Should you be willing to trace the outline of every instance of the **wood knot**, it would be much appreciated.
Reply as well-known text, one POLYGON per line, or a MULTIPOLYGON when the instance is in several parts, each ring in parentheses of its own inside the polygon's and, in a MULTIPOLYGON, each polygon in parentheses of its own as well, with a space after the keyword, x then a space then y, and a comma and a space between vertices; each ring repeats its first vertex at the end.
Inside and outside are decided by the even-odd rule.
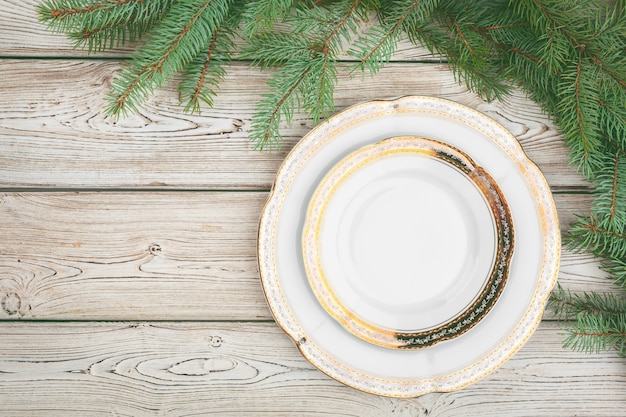
POLYGON ((209 336, 208 338, 208 342, 211 347, 216 347, 216 348, 221 346, 223 341, 221 337, 219 336, 209 336))
POLYGON ((0 305, 5 312, 9 315, 14 315, 18 313, 21 309, 22 305, 22 301, 20 297, 15 293, 5 293, 0 301, 0 305))
POLYGON ((151 254, 155 255, 160 254, 162 250, 159 244, 151 244, 148 249, 151 254))
POLYGON ((198 359, 191 359, 176 364, 168 369, 170 373, 179 375, 196 376, 209 375, 215 373, 219 373, 232 371, 237 367, 238 363, 234 359, 223 357, 214 357, 216 358, 198 359))
POLYGON ((400 417, 424 417, 429 415, 431 410, 429 410, 416 400, 399 400, 398 404, 394 408, 391 412, 400 417))
POLYGON ((239 132, 243 130, 244 122, 243 120, 239 119, 233 119, 232 123, 235 131, 239 132))

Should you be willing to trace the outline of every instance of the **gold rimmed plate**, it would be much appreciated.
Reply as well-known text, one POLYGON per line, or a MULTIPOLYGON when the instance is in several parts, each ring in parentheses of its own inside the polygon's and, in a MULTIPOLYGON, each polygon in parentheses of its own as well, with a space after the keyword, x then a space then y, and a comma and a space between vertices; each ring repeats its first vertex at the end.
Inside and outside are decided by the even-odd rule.
POLYGON ((320 183, 309 204, 302 240, 304 265, 312 290, 323 308, 347 330, 364 341, 388 348, 409 349, 424 348, 459 336, 473 327, 492 309, 506 283, 509 264, 513 251, 513 226, 508 206, 494 179, 463 152, 442 142, 420 137, 406 136, 387 139, 352 152, 333 167, 320 183))
POLYGON ((557 213, 550 189, 539 169, 526 156, 516 138, 502 126, 482 113, 451 101, 429 97, 412 96, 364 103, 345 110, 318 125, 298 143, 285 159, 276 176, 274 186, 261 215, 258 240, 258 259, 262 285, 270 308, 278 324, 294 341, 304 356, 316 367, 333 378, 355 388, 376 394, 399 397, 418 396, 429 392, 456 390, 484 378, 508 360, 528 339, 539 323, 548 297, 556 281, 561 246, 557 213), (311 289, 304 265, 302 250, 302 237, 309 202, 324 176, 341 160, 356 150, 388 138, 400 136, 416 136, 430 138, 460 150, 492 176, 507 202, 513 223, 515 249, 510 262, 507 282, 491 310, 467 332, 455 338, 421 349, 390 349, 365 341, 348 331, 323 308, 311 289))

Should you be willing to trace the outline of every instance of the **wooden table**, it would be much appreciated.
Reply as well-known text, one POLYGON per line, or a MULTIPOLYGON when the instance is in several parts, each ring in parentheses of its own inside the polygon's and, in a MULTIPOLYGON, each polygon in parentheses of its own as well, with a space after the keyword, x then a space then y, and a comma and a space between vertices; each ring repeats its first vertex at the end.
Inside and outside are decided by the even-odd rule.
MULTIPOLYGON (((562 350, 562 325, 547 314, 538 330, 523 349, 491 376, 459 392, 430 394, 416 399, 392 399, 359 392, 330 379, 310 365, 273 321, 261 288, 256 260, 256 236, 259 216, 276 171, 290 148, 314 125, 302 114, 283 130, 287 142, 281 152, 254 152, 247 136, 255 105, 265 90, 268 74, 249 69, 247 62, 233 62, 213 109, 204 109, 202 116, 181 113, 174 83, 157 92, 138 115, 116 122, 102 114, 103 98, 113 75, 128 55, 127 48, 92 56, 73 50, 64 36, 51 34, 35 20, 35 1, 1 0, 0 5, 0 321, 0 416, 198 416, 203 415, 344 416, 623 416, 626 405, 626 363, 611 352, 592 355, 562 350)), ((337 110, 362 101, 411 94, 445 97, 480 110, 509 128, 545 174, 553 190, 564 230, 575 214, 589 210, 591 199, 586 182, 566 164, 566 150, 559 132, 538 107, 518 91, 505 102, 486 103, 457 84, 445 64, 404 42, 392 63, 375 78, 353 78, 342 72, 335 95, 337 110)), ((563 250, 560 283, 573 290, 613 291, 593 257, 563 250)))

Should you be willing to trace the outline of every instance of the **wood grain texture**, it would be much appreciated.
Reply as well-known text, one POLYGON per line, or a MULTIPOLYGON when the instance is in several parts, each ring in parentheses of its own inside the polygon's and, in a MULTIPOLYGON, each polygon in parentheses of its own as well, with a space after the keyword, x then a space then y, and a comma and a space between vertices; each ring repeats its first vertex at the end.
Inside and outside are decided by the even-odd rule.
MULTIPOLYGON (((36 7, 42 0, 1 0, 0 5, 0 56, 15 57, 128 57, 136 45, 130 44, 88 56, 88 51, 74 48, 72 43, 64 34, 52 33, 46 29, 45 24, 39 22, 36 7)), ((440 61, 441 57, 434 57, 424 48, 415 46, 405 38, 398 44, 397 49, 393 57, 394 60, 422 61, 426 60, 434 62, 440 61)), ((339 59, 354 59, 344 52, 339 59)), ((242 39, 237 39, 237 45, 243 45, 242 39)), ((368 26, 364 25, 363 30, 368 26)))
MULTIPOLYGON (((267 74, 240 64, 233 64, 212 109, 206 109, 202 116, 182 114, 174 84, 156 93, 138 115, 116 122, 102 113, 104 98, 110 81, 120 64, 114 61, 50 60, 0 60, 0 132, 0 187, 129 188, 268 189, 280 164, 291 147, 313 127, 311 119, 303 115, 296 115, 291 126, 284 126, 285 146, 281 151, 263 152, 254 151, 247 135, 256 104, 266 89, 267 74)), ((537 106, 517 92, 506 102, 486 103, 457 84, 447 66, 399 63, 389 65, 375 78, 353 78, 341 71, 335 95, 337 110, 363 101, 405 95, 426 95, 448 98, 477 109, 501 123, 517 136, 527 153, 542 169, 551 186, 555 188, 587 187, 585 180, 567 166, 567 150, 556 129, 537 106)))
MULTIPOLYGON (((261 288, 256 260, 256 240, 259 216, 267 196, 266 192, 89 192, 83 193, 0 193, 0 220, 2 227, 0 252, 0 319, 163 320, 242 320, 271 319, 261 288)), ((589 290, 612 291, 613 287, 591 257, 564 251, 559 278, 563 285, 576 291, 589 290)), ((557 195, 556 199, 561 219, 571 219, 574 212, 583 211, 590 204, 588 194, 557 195)))
POLYGON ((416 399, 392 399, 363 393, 337 383, 315 369, 302 357, 293 343, 272 323, 0 323, 0 393, 2 402, 0 416, 58 416, 232 416, 266 415, 277 416, 412 416, 448 417, 459 416, 622 416, 626 401, 626 376, 624 361, 611 352, 591 356, 563 350, 559 325, 544 322, 525 346, 496 372, 475 384, 457 392, 429 394, 416 399))
POLYGON ((253 319, 270 317, 259 282, 255 248, 258 221, 267 193, 57 193, 5 194, 0 205, 4 236, 0 243, 0 296, 4 296, 2 317, 85 319, 253 319))

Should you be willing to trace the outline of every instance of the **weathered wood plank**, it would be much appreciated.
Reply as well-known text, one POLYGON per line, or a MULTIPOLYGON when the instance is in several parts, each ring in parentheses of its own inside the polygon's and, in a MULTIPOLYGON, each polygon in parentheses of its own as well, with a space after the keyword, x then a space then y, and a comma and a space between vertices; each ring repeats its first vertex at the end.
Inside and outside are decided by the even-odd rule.
POLYGON ((3 310, 0 314, 3 318, 21 317, 83 319, 113 318, 120 319, 250 319, 270 317, 259 283, 255 249, 258 219, 266 197, 266 193, 89 193, 85 194, 59 193, 5 194, 0 205, 3 238, 0 242, 0 295, 4 295, 3 310))
MULTIPOLYGON (((248 137, 250 122, 257 102, 266 90, 267 74, 239 65, 232 65, 213 109, 207 109, 203 116, 182 114, 174 84, 159 91, 138 115, 116 122, 103 114, 104 98, 113 73, 121 64, 111 61, 53 60, 0 60, 0 132, 0 187, 137 188, 268 189, 279 166, 289 149, 312 128, 311 118, 296 114, 293 125, 282 128, 286 141, 283 151, 263 152, 254 151, 248 137)), ((438 96, 454 100, 480 110, 502 123, 517 136, 529 155, 542 169, 552 187, 586 187, 584 180, 567 166, 566 149, 557 131, 537 106, 517 92, 505 103, 486 103, 457 84, 447 67, 429 64, 399 64, 391 64, 375 78, 352 78, 342 71, 335 95, 338 110, 362 101, 412 94, 438 96)))
MULTIPOLYGON (((0 4, 0 56, 19 57, 88 57, 88 50, 74 49, 72 43, 65 35, 49 32, 44 24, 39 22, 35 6, 42 0, 3 0, 0 4)), ((425 48, 417 47, 407 40, 403 40, 399 43, 393 60, 401 60, 420 61, 427 60, 435 62, 439 61, 440 57, 433 57, 425 48)), ((128 57, 135 45, 128 45, 92 55, 98 57, 128 57)), ((343 53, 339 59, 352 59, 347 53, 343 53)), ((238 44, 243 44, 243 41, 238 39, 238 44)))
POLYGON ((176 416, 213 415, 227 416, 260 415, 285 416, 357 416, 362 417, 388 415, 411 416, 559 416, 572 415, 621 416, 626 405, 626 363, 613 353, 587 355, 561 349, 562 337, 558 324, 544 322, 526 345, 497 371, 483 380, 458 392, 429 394, 416 399, 391 399, 363 393, 342 385, 313 368, 300 354, 292 342, 272 323, 165 323, 0 323, 0 375, 1 415, 16 417, 85 415, 94 416, 176 416))
MULTIPOLYGON (((268 193, 260 192, 212 192, 70 193, 0 193, 0 223, 2 227, 0 252, 0 319, 22 319, 141 320, 155 319, 170 320, 228 320, 271 319, 260 285, 256 257, 256 238, 259 216, 268 193)), ((560 279, 563 285, 576 291, 588 290, 611 291, 612 287, 594 260, 589 255, 579 255, 564 251, 560 279)), ((583 194, 567 195, 557 194, 556 198, 562 219, 570 219, 573 212, 582 211, 590 204, 589 197, 583 194)))

